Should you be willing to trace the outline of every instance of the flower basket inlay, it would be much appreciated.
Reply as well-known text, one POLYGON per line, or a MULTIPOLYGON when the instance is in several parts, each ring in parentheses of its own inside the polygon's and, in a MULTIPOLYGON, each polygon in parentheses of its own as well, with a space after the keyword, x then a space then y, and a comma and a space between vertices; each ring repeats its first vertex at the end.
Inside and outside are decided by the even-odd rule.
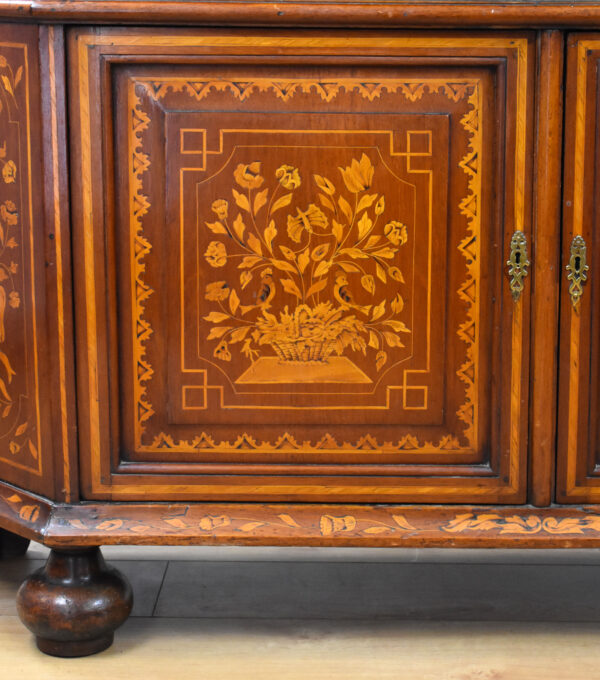
POLYGON ((306 179, 295 166, 281 165, 274 173, 273 186, 268 186, 259 161, 237 165, 233 174, 236 186, 231 190, 235 209, 226 198, 215 199, 210 208, 218 220, 204 223, 216 238, 207 244, 204 257, 209 266, 217 270, 238 259, 239 280, 215 280, 206 284, 204 298, 216 306, 203 319, 213 325, 206 339, 214 342, 213 356, 222 363, 231 361, 233 352, 240 352, 251 364, 236 382, 371 382, 370 378, 347 357, 349 353, 372 354, 376 372, 383 370, 394 348, 404 348, 403 336, 412 332, 400 317, 404 307, 402 288, 405 282, 396 257, 408 239, 408 228, 401 220, 381 220, 386 204, 385 195, 372 192, 376 169, 366 152, 340 169, 342 192, 325 176, 312 174, 316 197, 304 207, 289 208, 296 190, 306 179))

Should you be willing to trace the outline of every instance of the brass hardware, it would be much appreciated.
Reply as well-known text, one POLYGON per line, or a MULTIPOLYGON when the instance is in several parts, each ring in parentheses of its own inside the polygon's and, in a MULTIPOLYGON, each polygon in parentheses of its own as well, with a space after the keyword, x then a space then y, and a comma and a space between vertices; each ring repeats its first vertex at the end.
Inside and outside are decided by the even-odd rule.
POLYGON ((587 262, 587 250, 585 241, 581 235, 576 235, 571 242, 569 263, 565 266, 568 273, 567 279, 571 282, 569 288, 569 293, 573 307, 578 312, 580 300, 583 293, 583 284, 587 279, 587 273, 589 269, 587 262))
POLYGON ((527 255, 527 242, 525 234, 522 231, 518 230, 513 233, 510 245, 510 257, 506 264, 509 267, 508 272, 510 279, 510 288, 515 302, 519 299, 524 287, 523 279, 528 273, 528 267, 531 265, 527 255))

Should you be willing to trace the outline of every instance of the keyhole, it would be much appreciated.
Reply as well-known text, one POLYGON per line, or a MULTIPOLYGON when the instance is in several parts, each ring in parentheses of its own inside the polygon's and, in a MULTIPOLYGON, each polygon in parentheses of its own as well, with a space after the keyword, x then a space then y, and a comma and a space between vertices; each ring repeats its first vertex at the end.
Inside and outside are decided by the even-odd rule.
POLYGON ((518 251, 516 251, 515 256, 515 261, 518 266, 520 263, 521 257, 521 253, 518 251))
POLYGON ((581 257, 579 256, 575 256, 575 260, 574 265, 575 271, 578 272, 580 271, 581 263, 581 257))

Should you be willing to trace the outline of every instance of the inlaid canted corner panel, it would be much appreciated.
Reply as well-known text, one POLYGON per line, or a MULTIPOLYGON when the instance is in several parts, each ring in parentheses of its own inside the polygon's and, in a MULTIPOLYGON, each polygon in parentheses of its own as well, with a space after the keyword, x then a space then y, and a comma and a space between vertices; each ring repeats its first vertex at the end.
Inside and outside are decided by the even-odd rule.
POLYGON ((49 429, 47 389, 42 383, 42 373, 45 369, 44 268, 44 247, 41 176, 39 159, 40 135, 38 49, 38 31, 32 27, 0 25, 0 479, 35 491, 50 493, 52 489, 52 447, 49 429))

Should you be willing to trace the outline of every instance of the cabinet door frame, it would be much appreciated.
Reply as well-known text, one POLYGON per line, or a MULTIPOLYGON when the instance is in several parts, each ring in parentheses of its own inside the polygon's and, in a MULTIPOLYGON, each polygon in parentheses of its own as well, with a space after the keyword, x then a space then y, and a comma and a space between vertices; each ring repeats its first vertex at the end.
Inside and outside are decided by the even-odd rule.
POLYGON ((96 107, 91 101, 90 82, 109 91, 109 66, 133 52, 139 60, 158 54, 165 62, 183 52, 192 58, 199 45, 235 55, 249 46, 312 57, 342 49, 356 58, 367 48, 382 61, 386 56, 385 50, 404 45, 460 63, 510 63, 514 79, 505 92, 511 113, 506 134, 512 139, 502 197, 494 209, 505 213, 495 217, 503 227, 497 245, 496 272, 500 272, 508 257, 510 237, 515 229, 524 230, 530 239, 533 111, 534 34, 398 34, 343 35, 332 31, 274 35, 263 32, 198 32, 131 29, 70 29, 70 64, 73 76, 71 106, 75 261, 80 428, 80 459, 84 497, 132 500, 140 498, 204 500, 289 500, 394 501, 519 503, 526 499, 530 276, 520 300, 512 302, 507 276, 502 277, 502 324, 507 336, 501 346, 503 374, 492 377, 511 385, 502 390, 501 410, 506 412, 506 435, 490 456, 496 463, 466 466, 431 466, 429 474, 418 477, 412 469, 391 478, 359 476, 358 470, 347 476, 322 476, 322 483, 303 476, 264 475, 240 481, 223 471, 191 475, 184 467, 166 475, 164 467, 121 462, 115 442, 119 440, 119 415, 101 406, 118 402, 118 387, 108 379, 115 363, 108 347, 115 344, 114 322, 110 318, 110 300, 103 283, 112 273, 105 252, 114 246, 104 233, 104 225, 112 220, 112 205, 105 199, 114 179, 106 169, 113 167, 112 149, 91 131, 111 124, 110 105, 105 99, 96 107), (294 485, 304 488, 301 496, 294 491, 294 485), (368 491, 360 488, 368 479, 368 491))

